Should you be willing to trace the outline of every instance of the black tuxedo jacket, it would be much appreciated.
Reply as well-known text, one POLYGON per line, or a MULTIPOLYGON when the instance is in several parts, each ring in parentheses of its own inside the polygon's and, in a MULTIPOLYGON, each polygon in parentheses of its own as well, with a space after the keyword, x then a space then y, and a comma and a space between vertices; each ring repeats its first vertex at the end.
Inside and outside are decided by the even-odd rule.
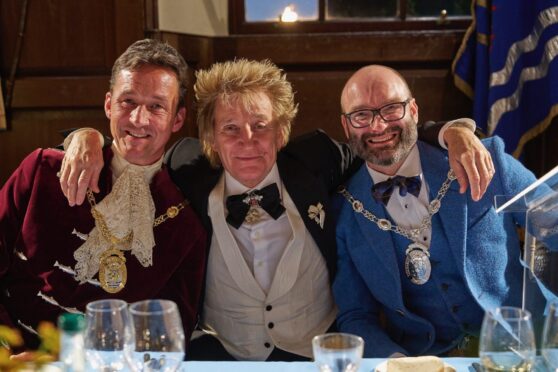
MULTIPOLYGON (((363 163, 360 159, 355 159, 347 145, 338 143, 329 137, 322 131, 315 131, 292 140, 278 153, 277 164, 281 180, 295 204, 301 217, 320 250, 327 264, 330 281, 334 279, 336 268, 335 219, 330 206, 330 194, 363 163), (308 207, 321 203, 325 212, 325 219, 323 229, 309 216, 308 207)), ((212 235, 212 226, 208 213, 208 198, 223 172, 223 168, 213 169, 201 152, 199 141, 193 138, 183 138, 173 145, 166 154, 166 161, 171 177, 181 190, 201 219, 208 233, 209 243, 212 235)))

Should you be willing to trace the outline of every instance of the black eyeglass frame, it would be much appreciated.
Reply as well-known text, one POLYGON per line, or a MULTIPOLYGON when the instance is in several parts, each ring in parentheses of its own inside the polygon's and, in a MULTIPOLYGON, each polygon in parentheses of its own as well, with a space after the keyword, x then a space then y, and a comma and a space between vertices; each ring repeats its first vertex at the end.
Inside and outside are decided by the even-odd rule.
POLYGON ((342 114, 347 120, 352 127, 357 129, 361 129, 371 125, 374 121, 378 115, 384 122, 391 122, 400 120, 405 117, 406 113, 406 107, 413 98, 411 97, 404 100, 406 101, 388 103, 376 109, 361 109, 357 110, 347 113, 342 114), (399 104, 403 105, 403 113, 401 117, 396 119, 386 120, 381 113, 381 110, 387 107, 395 104, 399 104), (355 125, 352 121, 350 117, 352 115, 361 112, 372 112, 373 116, 369 124, 364 125, 360 126, 361 125, 355 125))

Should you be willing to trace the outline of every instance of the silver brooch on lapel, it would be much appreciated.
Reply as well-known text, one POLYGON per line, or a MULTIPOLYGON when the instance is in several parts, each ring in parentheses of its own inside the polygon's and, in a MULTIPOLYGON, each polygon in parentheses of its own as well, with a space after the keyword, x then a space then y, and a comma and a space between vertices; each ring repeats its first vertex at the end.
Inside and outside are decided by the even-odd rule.
POLYGON ((313 220, 323 229, 325 217, 325 212, 323 208, 323 205, 319 202, 318 201, 317 205, 310 205, 308 209, 308 217, 313 220))

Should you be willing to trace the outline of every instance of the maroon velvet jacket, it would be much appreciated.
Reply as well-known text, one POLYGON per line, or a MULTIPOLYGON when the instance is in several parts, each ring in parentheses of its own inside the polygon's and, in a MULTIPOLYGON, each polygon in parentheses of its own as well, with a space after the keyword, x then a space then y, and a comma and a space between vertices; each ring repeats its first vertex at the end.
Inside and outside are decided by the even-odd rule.
MULTIPOLYGON (((84 242, 73 231, 88 234, 94 226, 94 220, 90 212, 91 206, 86 202, 81 206, 69 207, 61 191, 56 174, 60 167, 63 153, 52 149, 38 149, 29 155, 21 164, 0 191, 0 323, 21 328, 28 348, 36 346, 35 337, 24 326, 35 328, 41 320, 55 321, 63 309, 48 302, 44 296, 54 299, 59 305, 84 312, 87 302, 107 298, 119 298, 131 302, 152 298, 163 298, 175 301, 179 307, 187 341, 194 329, 203 281, 206 255, 206 233, 189 205, 181 210, 177 217, 167 220, 153 229, 156 245, 153 250, 153 266, 144 268, 129 251, 125 252, 128 277, 125 288, 116 294, 109 294, 100 287, 89 283, 79 284, 72 275, 60 269, 55 263, 72 268, 77 264, 72 254, 84 242)), ((170 178, 164 166, 153 178, 150 187, 156 209, 155 216, 163 215, 168 207, 178 204, 185 199, 170 178)), ((100 177, 100 193, 94 196, 99 202, 111 190, 112 176, 109 168, 112 152, 108 147, 105 151, 105 166, 100 177)))

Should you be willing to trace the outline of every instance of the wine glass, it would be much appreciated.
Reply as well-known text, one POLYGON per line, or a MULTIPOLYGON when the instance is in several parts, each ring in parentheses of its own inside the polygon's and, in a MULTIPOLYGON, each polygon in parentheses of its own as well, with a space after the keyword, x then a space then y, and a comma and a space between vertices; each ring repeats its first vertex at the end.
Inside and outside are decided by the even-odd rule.
POLYGON ((354 372, 358 371, 360 363, 362 359, 364 343, 362 338, 355 335, 344 333, 329 333, 315 336, 312 341, 313 353, 314 359, 320 371, 321 372, 354 372))
POLYGON ((526 310, 513 307, 501 307, 486 312, 483 320, 480 337, 479 354, 480 359, 485 371, 511 371, 518 372, 529 371, 533 369, 535 363, 536 349, 535 340, 531 318, 531 314, 526 310))
POLYGON ((130 312, 135 333, 135 348, 127 350, 126 355, 129 364, 134 371, 162 371, 169 372, 176 371, 184 359, 185 351, 185 336, 179 312, 176 304, 172 301, 155 299, 137 302, 130 305, 130 312))
POLYGON ((555 301, 550 304, 544 325, 541 352, 547 366, 550 371, 558 371, 558 302, 555 301))
POLYGON ((126 364, 123 353, 127 347, 133 347, 134 339, 133 332, 126 302, 121 300, 113 299, 108 299, 91 302, 86 307, 86 324, 84 342, 85 347, 86 361, 89 369, 108 372, 126 370, 126 364))

